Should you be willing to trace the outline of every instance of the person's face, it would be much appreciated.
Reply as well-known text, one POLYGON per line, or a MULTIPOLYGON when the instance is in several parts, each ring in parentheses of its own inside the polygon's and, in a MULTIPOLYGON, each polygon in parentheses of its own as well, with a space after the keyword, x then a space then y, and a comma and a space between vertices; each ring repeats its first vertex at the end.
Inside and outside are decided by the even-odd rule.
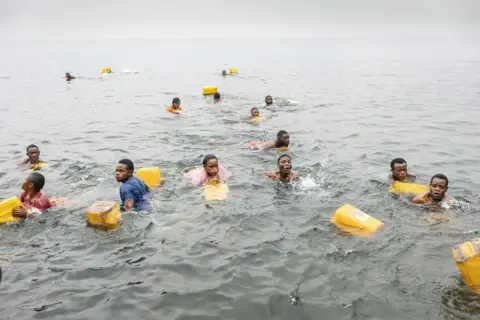
POLYGON ((125 164, 118 163, 116 166, 115 175, 117 182, 122 182, 126 180, 130 177, 132 173, 125 164))
POLYGON ((430 186, 430 194, 432 198, 433 199, 439 201, 443 199, 447 190, 448 190, 447 183, 447 181, 442 179, 436 178, 434 178, 431 183, 430 186))
POLYGON ((289 145, 289 143, 290 139, 289 134, 284 134, 278 141, 280 142, 280 146, 283 146, 288 147, 289 145))
POLYGON ((259 110, 258 109, 254 109, 251 111, 251 115, 254 117, 259 116, 259 110))
POLYGON ((279 161, 278 166, 280 172, 286 174, 290 173, 292 168, 292 162, 290 158, 285 156, 286 157, 282 157, 279 161))
POLYGON ((23 183, 22 183, 21 189, 22 187, 22 190, 26 191, 30 191, 33 186, 33 185, 30 180, 28 176, 23 183))
POLYGON ((216 159, 209 159, 205 165, 205 169, 208 175, 211 176, 216 176, 218 173, 219 169, 218 160, 216 159))
POLYGON ((27 149, 27 153, 26 153, 31 163, 35 163, 39 161, 39 157, 40 153, 39 149, 35 147, 34 147, 27 149))
POLYGON ((394 163, 392 171, 393 178, 401 182, 405 180, 406 177, 408 172, 406 163, 394 163))
POLYGON ((225 69, 224 71, 223 69, 222 74, 222 75, 226 75, 227 74, 225 69))
POLYGON ((174 103, 173 102, 173 107, 176 108, 180 107, 180 102, 179 101, 174 103))
POLYGON ((273 98, 271 96, 267 96, 265 99, 266 104, 269 105, 273 104, 273 98))

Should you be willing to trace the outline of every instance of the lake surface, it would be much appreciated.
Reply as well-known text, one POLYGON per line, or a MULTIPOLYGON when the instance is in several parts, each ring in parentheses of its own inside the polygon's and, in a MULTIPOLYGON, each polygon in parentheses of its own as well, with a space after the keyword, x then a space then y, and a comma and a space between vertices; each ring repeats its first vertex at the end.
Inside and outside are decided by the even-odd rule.
POLYGON ((37 143, 50 167, 41 170, 47 181, 44 193, 70 198, 71 206, 56 209, 34 219, 0 228, 0 265, 3 269, 3 281, 0 287, 0 314, 2 319, 271 319, 474 319, 480 318, 480 298, 466 288, 452 258, 451 248, 479 235, 480 143, 480 39, 355 39, 267 40, 115 40, 75 42, 3 42, 0 69, 0 199, 20 194, 20 185, 28 173, 18 168, 28 144, 37 143), (125 215, 123 227, 114 232, 97 231, 85 225, 85 210, 95 200, 119 200, 118 185, 114 178, 114 165, 122 158, 131 158, 137 167, 160 166, 165 186, 153 196, 154 213, 147 215, 125 215), (450 178, 449 193, 465 203, 468 209, 456 211, 450 222, 431 226, 424 221, 425 212, 402 199, 391 198, 385 184, 391 159, 403 156, 420 183, 428 184, 430 176, 442 172, 450 178), (232 175, 228 202, 204 206, 200 189, 191 187, 182 180, 182 169, 200 164, 204 154, 214 153, 232 175), (293 188, 282 188, 263 178, 263 171, 276 169, 277 152, 242 149, 238 144, 254 140, 273 139, 281 128, 291 133, 293 167, 310 181, 293 188), (386 223, 384 229, 370 238, 344 236, 329 221, 337 207, 349 202, 386 223), (203 85, 217 85, 226 101, 215 106, 201 95, 203 85), (298 105, 267 109, 263 107, 266 94, 298 101, 298 105), (247 124, 246 118, 254 105, 270 120, 258 125, 247 124), (166 113, 165 109, 177 95, 186 114, 178 117, 166 113), (140 74, 111 75, 96 80, 103 66, 119 72, 126 67, 140 74), (76 76, 92 77, 67 84, 62 77, 67 71, 76 76), (221 77, 221 69, 239 68, 238 76, 221 77))

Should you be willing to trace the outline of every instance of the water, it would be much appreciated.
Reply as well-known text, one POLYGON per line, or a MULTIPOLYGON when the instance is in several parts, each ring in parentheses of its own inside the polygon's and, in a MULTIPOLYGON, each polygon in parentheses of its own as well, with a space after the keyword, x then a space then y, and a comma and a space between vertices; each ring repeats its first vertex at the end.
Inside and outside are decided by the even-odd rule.
POLYGON ((104 318, 132 319, 318 319, 384 319, 477 319, 480 313, 480 299, 465 288, 450 252, 455 245, 478 236, 480 172, 478 168, 480 101, 480 47, 478 39, 431 39, 227 40, 136 40, 89 42, 3 43, 0 67, 0 135, 0 199, 20 193, 20 184, 27 173, 17 168, 29 143, 39 144, 43 159, 49 161, 45 194, 69 197, 72 203, 33 220, 0 228, 0 264, 3 270, 0 311, 3 319, 79 319, 104 318), (84 209, 95 200, 118 200, 118 185, 114 179, 114 164, 123 157, 131 158, 137 167, 161 166, 165 187, 154 196, 154 214, 125 216, 123 228, 107 233, 85 227, 84 209), (422 184, 439 171, 450 177, 450 193, 470 206, 470 210, 457 210, 450 222, 429 226, 423 219, 425 213, 402 200, 390 197, 384 184, 391 158, 404 156, 422 184), (181 170, 199 163, 206 153, 215 153, 232 174, 228 203, 205 206, 198 190, 182 182, 181 170), (262 177, 263 171, 275 169, 277 153, 237 148, 240 143, 261 139, 272 139, 281 128, 291 132, 293 166, 307 177, 295 188, 279 188, 262 177), (369 239, 339 235, 329 220, 336 208, 350 202, 385 222, 385 229, 369 239), (261 107, 266 94, 300 102, 295 106, 259 111, 271 119, 257 126, 245 122, 251 106, 261 107), (141 73, 73 81, 69 86, 61 78, 67 70, 76 76, 97 77, 102 67, 141 73), (226 102, 214 106, 200 94, 203 85, 217 85, 226 102), (186 114, 178 118, 164 112, 174 96, 180 97, 186 114), (217 74, 233 65, 241 74, 224 78, 217 74))

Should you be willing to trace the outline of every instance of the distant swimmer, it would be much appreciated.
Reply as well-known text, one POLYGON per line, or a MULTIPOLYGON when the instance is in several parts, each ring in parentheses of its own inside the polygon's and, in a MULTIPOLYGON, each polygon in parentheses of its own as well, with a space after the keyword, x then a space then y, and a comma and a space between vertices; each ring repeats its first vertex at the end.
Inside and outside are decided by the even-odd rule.
POLYGON ((222 70, 222 74, 223 76, 227 76, 227 74, 226 70, 222 70))
POLYGON ((214 103, 218 103, 223 101, 223 99, 221 97, 220 92, 219 94, 218 92, 214 94, 214 103))
POLYGON ((396 181, 407 183, 414 183, 416 179, 416 175, 413 173, 408 171, 407 165, 406 161, 402 158, 396 158, 392 160, 390 165, 391 169, 391 173, 388 177, 388 181, 389 185, 393 185, 396 181))
POLYGON ((273 104, 273 100, 272 96, 268 95, 265 97, 265 100, 266 106, 272 105, 273 104))
POLYGON ((13 209, 13 216, 19 218, 24 218, 31 215, 40 214, 54 206, 50 201, 41 191, 45 184, 45 179, 43 175, 37 172, 33 172, 26 178, 22 185, 22 189, 23 191, 20 197, 21 202, 25 205, 25 208, 13 209))
POLYGON ((69 82, 74 79, 77 79, 68 72, 65 73, 65 78, 67 82, 69 82))
POLYGON ((177 97, 172 100, 172 106, 169 106, 167 109, 167 111, 171 113, 180 114, 182 109, 181 105, 180 104, 181 102, 179 98, 177 97))
POLYGON ((40 159, 40 152, 39 147, 33 144, 30 144, 26 149, 26 154, 28 158, 21 163, 24 165, 28 165, 31 169, 36 170, 40 169, 40 167, 47 164, 47 163, 41 160, 40 159))
POLYGON ((279 157, 277 161, 278 171, 268 171, 264 173, 266 177, 276 181, 285 182, 290 182, 293 180, 297 179, 298 173, 292 170, 292 158, 288 155, 284 154, 279 157))
POLYGON ((228 176, 228 172, 223 166, 219 165, 218 158, 212 154, 207 154, 203 159, 202 163, 203 167, 191 170, 184 174, 184 177, 191 182, 194 186, 201 186, 206 184, 217 183, 222 183, 228 176))
POLYGON ((115 175, 117 182, 121 182, 120 190, 120 197, 122 202, 122 206, 127 212, 133 209, 137 211, 151 211, 152 209, 146 197, 148 195, 149 189, 143 181, 133 175, 134 171, 134 165, 132 161, 128 159, 121 159, 116 166, 115 175))
POLYGON ((275 140, 265 142, 259 141, 253 141, 246 145, 249 147, 252 149, 268 149, 277 148, 288 149, 290 140, 290 137, 288 132, 284 130, 280 130, 277 134, 277 139, 275 140))
POLYGON ((436 174, 431 178, 430 187, 429 185, 430 191, 427 193, 421 194, 414 197, 411 201, 412 203, 419 204, 427 205, 438 204, 443 201, 453 200, 454 198, 446 194, 448 187, 448 179, 445 175, 441 174, 436 174))

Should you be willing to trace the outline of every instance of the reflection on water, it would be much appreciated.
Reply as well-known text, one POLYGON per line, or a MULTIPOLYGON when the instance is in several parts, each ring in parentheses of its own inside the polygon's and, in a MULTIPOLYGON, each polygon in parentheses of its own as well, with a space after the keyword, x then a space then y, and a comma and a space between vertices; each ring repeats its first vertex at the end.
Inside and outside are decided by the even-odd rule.
POLYGON ((266 41, 184 41, 81 42, 69 47, 59 43, 6 44, 2 49, 2 93, 0 97, 0 148, 0 198, 16 195, 27 172, 17 170, 27 144, 37 143, 50 167, 42 171, 46 178, 45 194, 67 197, 72 204, 19 224, 0 227, 0 264, 4 273, 0 289, 0 314, 17 319, 54 318, 239 319, 350 319, 478 319, 478 298, 459 281, 459 273, 451 256, 452 247, 478 236, 479 208, 478 135, 480 64, 480 41, 393 40, 385 41, 330 40, 271 42, 277 53, 257 48, 266 41), (132 158, 137 168, 156 166, 162 168, 163 187, 152 196, 153 214, 126 214, 121 229, 110 233, 85 227, 85 208, 96 200, 120 200, 113 165, 121 158, 132 158), (407 197, 391 198, 383 177, 392 158, 404 157, 421 184, 440 171, 450 177, 449 191, 459 202, 445 204, 452 213, 449 220, 430 225, 422 218, 428 213, 410 204, 407 197), (184 184, 182 169, 200 165, 203 154, 214 153, 231 174, 229 198, 224 202, 204 204, 200 189, 184 184), (292 185, 277 184, 264 178, 263 172, 275 169, 279 154, 274 151, 255 151, 237 147, 243 141, 272 140, 280 129, 289 131, 294 168, 302 177, 292 185), (330 220, 336 209, 348 202, 385 223, 384 229, 367 238, 341 235, 330 220), (98 68, 108 63, 114 71, 130 65, 132 73, 93 80, 77 79, 67 85, 59 78, 67 69, 75 75, 98 79, 98 68), (225 100, 217 105, 201 95, 202 86, 216 84, 225 100), (239 66, 240 76, 220 77, 214 70, 222 70, 225 57, 239 66), (185 114, 171 118, 164 110, 176 95, 181 99, 185 114), (266 109, 263 100, 267 94, 292 98, 289 104, 266 109), (244 120, 254 105, 268 120, 257 126, 244 120))

